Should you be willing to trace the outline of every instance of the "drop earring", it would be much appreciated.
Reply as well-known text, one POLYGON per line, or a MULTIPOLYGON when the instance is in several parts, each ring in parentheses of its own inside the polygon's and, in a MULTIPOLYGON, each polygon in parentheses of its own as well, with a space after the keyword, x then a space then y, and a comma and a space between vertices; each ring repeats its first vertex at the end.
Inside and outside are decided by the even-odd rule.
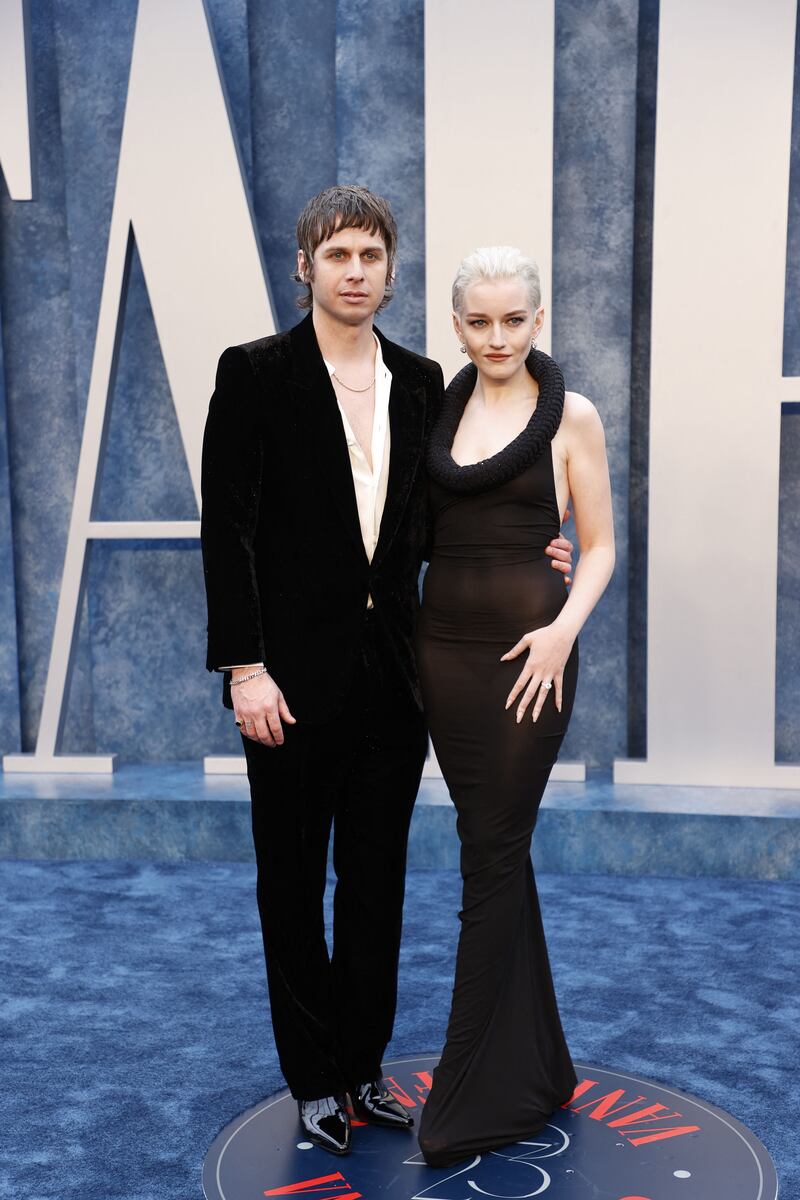
POLYGON ((466 344, 463 342, 461 342, 460 347, 460 352, 464 354, 468 353, 467 352, 466 344))
POLYGON ((533 350, 537 348, 537 341, 535 337, 534 336, 531 340, 531 349, 533 350))

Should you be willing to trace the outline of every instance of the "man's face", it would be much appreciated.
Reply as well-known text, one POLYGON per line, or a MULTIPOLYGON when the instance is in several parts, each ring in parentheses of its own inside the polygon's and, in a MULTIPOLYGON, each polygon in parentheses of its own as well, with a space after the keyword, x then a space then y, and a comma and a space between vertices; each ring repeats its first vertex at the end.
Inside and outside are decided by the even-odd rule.
POLYGON ((381 235, 357 228, 347 228, 336 232, 316 248, 313 258, 313 272, 310 277, 302 250, 298 252, 298 271, 310 283, 315 309, 324 310, 330 317, 353 326, 370 320, 383 299, 386 285, 388 262, 385 244, 381 235))

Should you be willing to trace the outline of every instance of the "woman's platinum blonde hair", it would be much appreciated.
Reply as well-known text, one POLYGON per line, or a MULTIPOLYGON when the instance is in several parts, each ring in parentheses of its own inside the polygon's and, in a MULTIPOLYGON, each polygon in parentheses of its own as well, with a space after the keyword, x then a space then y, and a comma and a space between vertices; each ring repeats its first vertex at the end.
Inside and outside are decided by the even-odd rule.
POLYGON ((466 289, 473 284, 484 280, 507 279, 519 279, 527 287, 533 311, 537 310, 541 303, 541 285, 538 265, 533 259, 524 255, 518 248, 509 246, 494 246, 477 248, 461 262, 454 280, 452 290, 452 304, 455 312, 462 316, 466 289))

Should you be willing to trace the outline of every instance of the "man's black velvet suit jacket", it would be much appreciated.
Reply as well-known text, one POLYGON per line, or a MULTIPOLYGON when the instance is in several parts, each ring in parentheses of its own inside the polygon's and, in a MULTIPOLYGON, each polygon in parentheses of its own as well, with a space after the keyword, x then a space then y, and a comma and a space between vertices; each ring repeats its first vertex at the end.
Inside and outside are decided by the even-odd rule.
MULTIPOLYGON (((421 706, 412 642, 418 600, 418 578, 426 539, 427 489, 424 466, 425 442, 442 400, 443 382, 440 366, 387 340, 378 330, 384 360, 392 375, 389 412, 391 446, 387 496, 373 561, 369 563, 362 541, 350 461, 340 413, 310 315, 290 331, 225 350, 220 359, 204 437, 202 476, 202 547, 208 609, 207 669, 263 661, 281 689, 294 716, 300 721, 323 721, 339 711, 350 683, 366 615, 368 594, 372 595, 380 645, 399 684, 421 706)), ((222 703, 231 708, 229 678, 226 672, 222 703)))

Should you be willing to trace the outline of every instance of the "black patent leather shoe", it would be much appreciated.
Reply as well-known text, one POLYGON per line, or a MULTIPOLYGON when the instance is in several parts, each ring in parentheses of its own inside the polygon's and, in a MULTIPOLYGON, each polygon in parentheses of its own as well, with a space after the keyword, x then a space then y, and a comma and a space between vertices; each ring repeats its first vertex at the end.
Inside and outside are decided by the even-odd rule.
POLYGON ((383 1081, 382 1079, 358 1085, 351 1094, 353 1109, 356 1117, 369 1123, 400 1129, 410 1129, 413 1125, 413 1119, 407 1110, 390 1092, 383 1081))
POLYGON ((331 1153, 342 1155, 350 1153, 351 1127, 350 1118, 340 1098, 332 1096, 313 1100, 298 1100, 298 1107, 300 1122, 304 1132, 311 1142, 331 1153))

